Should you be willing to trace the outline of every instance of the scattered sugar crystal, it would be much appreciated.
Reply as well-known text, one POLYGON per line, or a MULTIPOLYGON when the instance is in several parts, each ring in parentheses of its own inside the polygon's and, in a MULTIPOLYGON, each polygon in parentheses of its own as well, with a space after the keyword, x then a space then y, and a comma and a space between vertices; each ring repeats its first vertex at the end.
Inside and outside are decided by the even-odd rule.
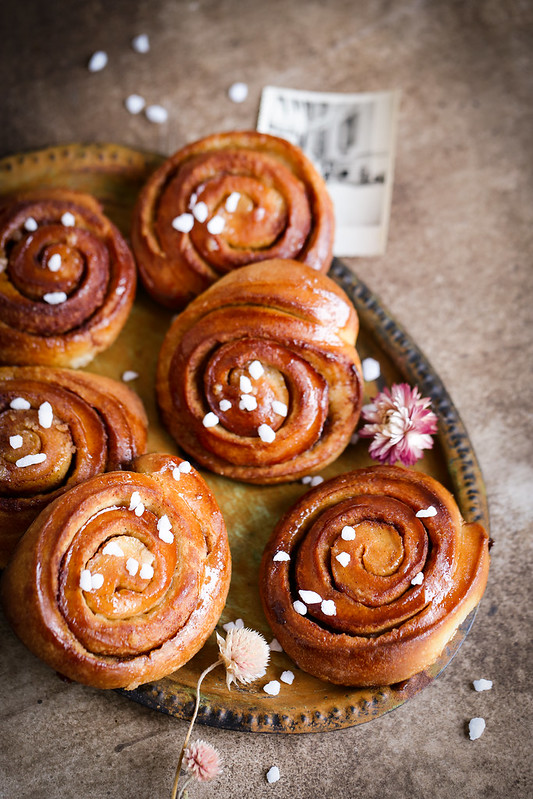
POLYGON ((365 381, 370 382, 376 380, 380 375, 380 365, 378 361, 373 358, 370 357, 363 359, 362 364, 363 377, 365 381))
POLYGON ((334 600, 323 600, 321 604, 321 610, 323 614, 328 616, 332 616, 336 615, 336 606, 334 600))
POLYGON ((268 771, 266 775, 267 782, 270 784, 277 782, 280 778, 280 772, 278 766, 272 766, 268 771))
POLYGON ((290 670, 285 670, 287 671, 283 671, 280 677, 280 680, 285 683, 289 685, 293 683, 295 674, 290 670))
POLYGON ((225 208, 228 213, 234 213, 236 210, 241 196, 239 192, 231 192, 227 198, 225 204, 225 208))
POLYGON ((251 394, 242 394, 239 404, 239 409, 241 410, 254 411, 257 407, 257 401, 255 397, 251 394))
POLYGON ((261 221, 264 217, 266 213, 266 209, 262 207, 258 207, 254 210, 253 215, 255 220, 257 221, 261 221))
POLYGON ((91 574, 90 570, 83 569, 80 574, 79 587, 84 591, 88 592, 92 590, 92 585, 91 574))
POLYGON ((47 262, 47 267, 50 271, 55 272, 59 271, 62 265, 62 259, 60 253, 53 253, 50 257, 47 262))
POLYGON ((274 400, 272 403, 272 410, 280 416, 285 417, 288 415, 288 408, 287 404, 282 402, 278 400, 274 400))
POLYGON ((341 538, 347 541, 356 539, 355 538, 355 529, 351 526, 347 525, 342 528, 341 534, 341 538))
POLYGON ((102 551, 104 555, 107 555, 119 557, 124 557, 124 552, 116 541, 109 541, 105 546, 102 551))
POLYGON ((289 554, 283 551, 278 551, 273 557, 273 561, 277 562, 284 561, 288 561, 291 559, 290 558, 289 554))
POLYGON ((198 198, 197 193, 193 192, 190 197, 189 202, 189 206, 188 204, 189 209, 193 209, 196 203, 198 198))
POLYGON ((48 430, 52 425, 53 421, 53 410, 51 404, 47 401, 46 401, 40 405, 38 411, 38 417, 40 426, 48 430))
POLYGON ((21 447, 23 443, 23 439, 21 435, 14 435, 9 438, 10 445, 13 449, 17 449, 21 447))
POLYGON ((32 232, 36 231, 38 227, 38 223, 36 221, 33 217, 28 217, 24 223, 24 227, 26 231, 31 232, 32 232))
POLYGON ((220 410, 224 412, 228 410, 232 407, 232 403, 228 400, 224 399, 219 402, 219 406, 220 410))
POLYGON ((470 740, 475 740, 479 738, 483 733, 485 729, 486 725, 485 720, 480 717, 475 717, 470 720, 469 725, 469 734, 470 740))
POLYGON ((172 543, 174 540, 174 536, 172 532, 172 526, 167 515, 165 514, 159 518, 157 523, 157 527, 159 538, 166 543, 172 543))
POLYGON ((75 218, 73 214, 69 212, 65 212, 61 217, 61 223, 66 227, 70 227, 75 225, 75 218))
POLYGON ((17 397, 10 402, 10 408, 17 410, 30 410, 31 406, 30 402, 20 397, 17 397))
POLYGON ((56 291, 58 292, 53 292, 47 293, 43 295, 43 300, 51 305, 55 305, 64 303, 67 299, 67 293, 60 291, 56 291))
POLYGON ((187 474, 191 472, 192 470, 192 466, 190 462, 188 461, 182 461, 178 466, 179 471, 182 473, 187 474))
POLYGON ((262 377, 264 373, 264 368, 260 361, 255 360, 250 363, 248 370, 249 373, 254 380, 256 380, 262 377))
POLYGON ((148 120, 153 123, 158 124, 164 124, 168 119, 168 112, 163 106, 156 104, 147 107, 145 113, 148 120))
POLYGON ((181 473, 179 467, 175 467, 172 472, 172 474, 173 478, 177 481, 180 479, 181 475, 181 473))
POLYGON ((22 468, 27 467, 33 465, 39 464, 45 461, 47 457, 45 453, 36 453, 27 455, 21 458, 16 461, 16 466, 22 468))
POLYGON ((431 507, 430 505, 427 509, 423 509, 419 510, 416 514, 416 517, 421 518, 429 518, 434 516, 437 514, 437 510, 433 505, 431 507))
POLYGON ((261 424, 258 429, 258 434, 261 440, 266 443, 271 443, 276 439, 276 434, 274 430, 265 424, 261 424))
POLYGON ((145 505, 141 502, 139 503, 138 503, 134 509, 134 514, 138 517, 142 516, 145 510, 145 505))
POLYGON ((88 68, 90 72, 96 72, 100 71, 104 69, 108 62, 108 57, 106 52, 102 51, 97 51, 92 54, 88 64, 88 68))
POLYGON ((200 201, 193 206, 192 212, 195 218, 201 223, 205 222, 209 214, 209 210, 205 202, 200 201))
POLYGON ((225 226, 225 222, 224 218, 216 214, 207 224, 207 228, 208 232, 212 235, 216 235, 220 234, 223 230, 225 226))
POLYGON ((480 692, 488 690, 491 690, 493 686, 493 681, 489 680, 481 678, 481 679, 473 681, 473 686, 476 692, 480 692))
POLYGON ((193 214, 188 213, 184 213, 172 219, 172 227, 176 230, 183 233, 188 233, 193 228, 194 224, 194 218, 193 214))
POLYGON ((139 574, 142 579, 151 580, 154 575, 154 569, 149 563, 144 563, 141 567, 139 574))
POLYGON ((316 475, 311 478, 310 484, 313 488, 314 487, 324 482, 324 478, 320 475, 316 475))
POLYGON ((122 285, 118 286, 115 293, 119 296, 122 296, 126 291, 126 286, 122 285))
POLYGON ((149 37, 145 34, 141 34, 134 37, 132 41, 132 46, 134 50, 138 53, 144 54, 149 52, 150 48, 149 37))
POLYGON ((343 551, 336 555, 336 560, 342 565, 340 566, 346 567, 350 561, 351 559, 350 554, 347 552, 343 551))
POLYGON ((134 510, 135 508, 141 501, 140 493, 138 491, 134 491, 131 496, 129 510, 134 510))
POLYGON ((91 576, 91 590, 98 590, 102 587, 104 582, 104 578, 102 574, 98 573, 91 576))
POLYGON ((279 652, 283 652, 283 648, 279 642, 276 638, 273 638, 269 645, 269 649, 272 651, 279 652))
POLYGON ((263 688, 264 692, 270 695, 275 696, 279 694, 281 686, 279 680, 272 680, 266 684, 263 688))
POLYGON ((297 600, 293 603, 293 607, 295 611, 301 615, 306 615, 307 611, 307 608, 305 604, 299 600, 297 600))
POLYGON ((122 381, 127 382, 133 381, 139 377, 139 375, 136 371, 126 370, 122 375, 122 381))
POLYGON ((320 603, 322 601, 322 597, 316 592, 311 590, 299 590, 299 594, 301 598, 307 605, 320 603))
POLYGON ((126 568, 130 575, 134 577, 137 573, 139 568, 139 562, 135 558, 129 557, 126 562, 126 568))
POLYGON ((248 94, 248 87, 246 83, 240 82, 235 82, 229 87, 228 91, 228 95, 231 101, 235 103, 240 103, 244 102, 247 98, 248 94))
POLYGON ((250 394, 252 391, 252 384, 249 377, 245 375, 241 375, 239 379, 239 383, 240 391, 246 394, 250 394))
POLYGON ((145 107, 145 99, 141 96, 137 94, 131 94, 126 98, 125 102, 125 106, 128 112, 134 115, 139 114, 145 107))
POLYGON ((413 577, 411 581, 411 585, 420 585, 423 583, 424 577, 424 573, 420 572, 413 577))
POLYGON ((212 412, 208 412, 204 417, 202 421, 204 427, 209 428, 216 426, 219 422, 219 418, 216 414, 212 412))

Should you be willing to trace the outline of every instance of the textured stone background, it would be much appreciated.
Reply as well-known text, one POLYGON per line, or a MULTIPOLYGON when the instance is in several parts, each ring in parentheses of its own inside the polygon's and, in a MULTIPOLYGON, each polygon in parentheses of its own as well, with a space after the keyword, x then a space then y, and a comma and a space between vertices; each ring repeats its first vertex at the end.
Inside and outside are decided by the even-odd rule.
MULTIPOLYGON (((0 5, 1 43, 0 154, 74 141, 111 141, 168 154, 189 140, 219 130, 254 127, 261 88, 267 83, 297 88, 340 91, 401 89, 402 97, 389 245, 386 256, 349 262, 421 346, 447 386, 463 418, 481 462, 489 497, 494 545, 489 585, 473 628, 456 659, 438 680, 402 708, 369 724, 335 733, 289 737, 232 733, 203 727, 196 732, 221 750, 227 767, 214 786, 195 785, 190 796, 322 798, 361 797, 367 799, 517 797, 532 795, 529 733, 531 694, 526 665, 531 633, 530 585, 532 498, 532 254, 533 6, 526 0, 355 2, 287 2, 87 0, 83 2, 6 0, 0 5), (160 127, 126 113, 122 100, 133 91, 170 109, 170 123, 160 127), (486 718, 487 730, 476 743, 465 737, 465 721, 478 714, 486 718), (249 83, 249 99, 241 105, 230 103, 225 91, 235 79, 249 83), (96 48, 109 52, 109 66, 92 76, 85 65, 96 48), (143 31, 150 35, 152 51, 143 57, 132 52, 130 38, 143 31), (495 681, 493 691, 476 695, 470 682, 481 675, 495 681), (280 767, 282 780, 270 787, 263 775, 273 763, 280 767)), ((49 799, 152 799, 169 796, 175 762, 186 724, 134 705, 121 696, 63 683, 19 644, 0 616, 2 632, 0 698, 2 725, 0 795, 6 799, 45 796, 49 799)))

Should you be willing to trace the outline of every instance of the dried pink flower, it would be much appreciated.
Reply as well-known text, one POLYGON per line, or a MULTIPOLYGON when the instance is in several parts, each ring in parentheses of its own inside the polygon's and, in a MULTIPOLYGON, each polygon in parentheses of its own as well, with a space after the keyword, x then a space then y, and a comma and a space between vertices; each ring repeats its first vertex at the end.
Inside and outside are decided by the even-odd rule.
POLYGON ((369 453, 371 457, 383 463, 394 464, 397 460, 407 466, 413 465, 422 455, 423 450, 432 448, 433 444, 432 435, 437 431, 437 416, 429 408, 431 400, 421 396, 417 387, 412 388, 406 383, 392 385, 390 390, 386 388, 371 400, 371 404, 362 407, 362 419, 368 423, 359 430, 360 436, 374 439, 369 446, 369 453))
POLYGON ((246 628, 230 630, 225 639, 217 633, 217 641, 221 657, 226 669, 226 679, 229 690, 232 682, 248 683, 260 678, 266 673, 270 652, 267 642, 259 632, 246 628))
POLYGON ((184 763, 187 769, 194 777, 200 781, 210 781, 217 777, 221 771, 221 758, 219 752, 215 748, 205 741, 198 739, 190 744, 184 751, 184 763))

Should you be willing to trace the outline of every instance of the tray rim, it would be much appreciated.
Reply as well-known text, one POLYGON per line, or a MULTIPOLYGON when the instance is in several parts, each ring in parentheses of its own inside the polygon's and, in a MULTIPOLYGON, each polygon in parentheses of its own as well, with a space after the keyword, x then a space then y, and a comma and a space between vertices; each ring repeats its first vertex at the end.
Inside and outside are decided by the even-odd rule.
MULTIPOLYGON (((433 408, 439 417, 439 439, 456 499, 466 522, 479 522, 490 530, 488 503, 481 469, 462 419, 441 379, 423 352, 377 297, 341 259, 334 258, 328 273, 346 292, 356 308, 361 326, 367 328, 407 382, 418 385, 423 395, 431 396, 433 408)), ((300 714, 300 719, 278 713, 264 713, 261 709, 244 711, 230 710, 218 701, 218 697, 211 698, 203 692, 198 718, 198 723, 239 732, 299 733, 324 732, 365 723, 395 709, 417 694, 447 667, 461 646, 473 623, 476 613, 475 608, 463 622, 437 661, 422 672, 399 686, 384 686, 364 691, 361 700, 348 705, 344 714, 335 705, 325 714, 319 711, 300 714)), ((40 164, 46 172, 47 166, 63 161, 80 173, 89 171, 92 165, 99 172, 118 172, 130 168, 137 174, 154 168, 166 158, 160 154, 109 142, 97 143, 69 143, 17 153, 0 158, 0 176, 16 173, 29 159, 33 165, 40 164)), ((178 718, 191 718, 196 690, 184 685, 178 694, 175 683, 170 691, 164 679, 142 685, 131 691, 119 688, 117 692, 140 704, 178 718)), ((249 696, 246 691, 234 691, 235 698, 240 695, 249 696)), ((5 193, 0 181, 0 196, 5 193)))

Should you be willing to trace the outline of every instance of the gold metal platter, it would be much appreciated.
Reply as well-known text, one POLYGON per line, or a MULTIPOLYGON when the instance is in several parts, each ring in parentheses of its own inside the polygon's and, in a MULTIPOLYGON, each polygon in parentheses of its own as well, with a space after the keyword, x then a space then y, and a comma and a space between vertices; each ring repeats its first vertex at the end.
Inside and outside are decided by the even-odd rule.
MULTIPOLYGON (((214 726, 242 731, 300 733, 334 730, 370 721, 403 704, 436 678, 455 655, 471 626, 475 612, 470 613, 435 665, 400 685, 355 689, 325 683, 299 670, 284 653, 273 652, 266 677, 249 687, 227 689, 223 667, 213 670, 203 682, 199 721, 214 726), (261 687, 289 668, 296 674, 292 686, 283 684, 279 696, 268 696, 261 687)), ((439 430, 434 447, 415 467, 432 475, 452 491, 467 522, 480 521, 488 529, 488 511, 482 477, 468 435, 444 385, 419 348, 360 280, 341 262, 335 259, 329 273, 346 291, 359 314, 361 329, 357 344, 361 359, 371 356, 380 362, 381 374, 376 382, 365 384, 366 401, 384 386, 403 381, 419 387, 423 395, 432 397, 432 406, 439 417, 439 430)), ((88 192, 103 202, 104 210, 128 238, 131 213, 137 194, 151 171, 163 161, 163 157, 111 144, 71 144, 0 159, 0 194, 41 187, 63 186, 88 192)), ((262 612, 257 584, 259 562, 266 542, 279 517, 308 489, 299 482, 273 486, 247 485, 201 471, 218 500, 228 528, 233 564, 232 581, 227 603, 217 630, 223 633, 222 624, 241 618, 246 626, 261 631, 269 641, 273 638, 262 612)), ((154 392, 156 363, 161 344, 173 314, 155 304, 139 288, 130 318, 115 344, 91 363, 86 369, 120 380, 124 370, 136 371, 140 377, 129 385, 137 391, 145 405, 149 419, 148 451, 180 453, 158 418, 154 392)), ((204 669, 219 658, 214 633, 200 652, 180 670, 163 679, 122 694, 155 710, 186 719, 192 714, 197 678, 204 669)), ((349 446, 338 460, 320 473, 326 478, 371 464, 365 440, 349 446)))

